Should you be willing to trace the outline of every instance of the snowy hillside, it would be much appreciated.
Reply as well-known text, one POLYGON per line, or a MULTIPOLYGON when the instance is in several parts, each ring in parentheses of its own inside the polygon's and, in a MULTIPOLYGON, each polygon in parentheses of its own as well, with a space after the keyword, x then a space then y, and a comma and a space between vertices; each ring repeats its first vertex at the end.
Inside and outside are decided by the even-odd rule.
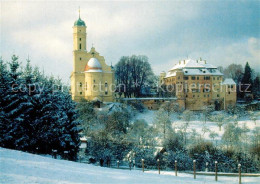
MULTIPOLYGON (((144 173, 139 170, 122 170, 106 168, 85 164, 62 160, 57 160, 50 158, 8 149, 0 148, 0 183, 45 183, 61 183, 65 184, 74 183, 128 183, 178 183, 178 184, 185 183, 196 183, 200 184, 207 183, 238 183, 238 177, 228 177, 220 176, 218 182, 214 182, 214 176, 204 176, 198 175, 196 180, 194 180, 192 175, 188 174, 179 173, 178 177, 174 176, 172 172, 162 172, 160 176, 156 171, 148 171, 144 173)), ((242 177, 242 183, 258 183, 259 178, 255 177, 242 177)))
MULTIPOLYGON (((223 125, 221 130, 220 131, 218 126, 216 122, 207 121, 205 125, 208 130, 203 137, 208 140, 212 140, 209 136, 210 132, 216 132, 218 136, 214 139, 216 140, 220 140, 224 132, 224 128, 225 124, 223 125)), ((202 135, 203 133, 204 117, 201 117, 195 116, 194 119, 189 122, 189 127, 187 128, 187 132, 192 132, 192 130, 194 130, 198 133, 202 135)), ((134 116, 134 120, 142 119, 146 121, 149 125, 153 125, 155 117, 156 111, 152 110, 146 110, 145 112, 141 113, 137 113, 135 117, 134 116)), ((260 116, 255 122, 251 120, 250 121, 248 117, 243 117, 239 120, 238 121, 238 125, 239 127, 243 127, 243 125, 246 125, 249 130, 253 130, 257 127, 260 127, 260 116)), ((172 115, 170 119, 172 123, 172 127, 177 130, 185 123, 184 121, 173 115, 172 115)))

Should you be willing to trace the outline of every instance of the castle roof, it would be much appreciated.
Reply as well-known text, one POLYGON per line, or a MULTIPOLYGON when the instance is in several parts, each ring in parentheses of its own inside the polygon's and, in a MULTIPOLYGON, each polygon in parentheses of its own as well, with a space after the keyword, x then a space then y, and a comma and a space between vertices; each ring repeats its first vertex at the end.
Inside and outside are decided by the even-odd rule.
POLYGON ((226 78, 222 84, 225 85, 232 85, 236 84, 232 78, 226 78))
POLYGON ((217 68, 217 67, 211 64, 207 64, 206 61, 201 60, 197 60, 197 61, 190 59, 186 59, 188 60, 183 60, 178 62, 175 66, 168 71, 166 77, 169 77, 176 76, 176 71, 178 70, 182 70, 184 73, 184 75, 223 75, 217 68))

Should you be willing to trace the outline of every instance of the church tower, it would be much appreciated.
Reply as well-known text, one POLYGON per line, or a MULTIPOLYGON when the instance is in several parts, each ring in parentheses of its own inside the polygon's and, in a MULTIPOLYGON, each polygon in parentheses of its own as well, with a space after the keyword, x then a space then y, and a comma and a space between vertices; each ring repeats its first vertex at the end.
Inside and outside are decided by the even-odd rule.
POLYGON ((108 66, 105 62, 105 58, 99 54, 93 46, 88 53, 87 48, 87 38, 86 25, 79 15, 79 19, 75 21, 73 28, 73 70, 70 77, 71 79, 71 93, 73 101, 79 101, 83 98, 91 101, 110 102, 114 102, 114 91, 115 87, 114 82, 114 70, 112 66, 108 66))

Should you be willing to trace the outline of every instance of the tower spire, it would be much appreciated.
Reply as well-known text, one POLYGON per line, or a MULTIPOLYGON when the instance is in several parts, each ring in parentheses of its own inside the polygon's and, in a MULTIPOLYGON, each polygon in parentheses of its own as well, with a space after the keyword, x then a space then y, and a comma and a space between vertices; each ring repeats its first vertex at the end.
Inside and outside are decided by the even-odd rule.
POLYGON ((80 5, 79 7, 79 19, 80 17, 80 5))

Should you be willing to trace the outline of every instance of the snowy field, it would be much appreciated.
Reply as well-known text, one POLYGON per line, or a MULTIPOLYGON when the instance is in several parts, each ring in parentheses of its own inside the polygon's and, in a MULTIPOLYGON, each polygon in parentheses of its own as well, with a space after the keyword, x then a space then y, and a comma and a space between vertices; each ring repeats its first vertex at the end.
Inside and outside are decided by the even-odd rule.
MULTIPOLYGON (((0 148, 0 183, 7 184, 11 183, 12 184, 32 183, 45 184, 52 183, 73 184, 85 183, 83 184, 94 183, 116 183, 120 184, 125 183, 129 184, 136 183, 160 183, 193 184, 219 183, 234 184, 238 184, 238 177, 232 177, 220 176, 218 182, 214 182, 214 176, 204 176, 198 175, 196 180, 193 179, 193 175, 181 173, 176 177, 173 172, 161 172, 160 176, 157 171, 147 171, 144 173, 139 170, 122 170, 106 168, 80 163, 62 160, 57 160, 46 157, 8 149, 0 148)), ((242 183, 255 184, 259 184, 260 178, 258 177, 242 177, 242 183)))
MULTIPOLYGON (((210 140, 209 134, 211 133, 209 132, 214 132, 218 134, 218 136, 214 139, 216 140, 220 140, 224 132, 224 129, 225 123, 222 127, 220 132, 219 128, 215 122, 206 121, 206 127, 207 127, 209 131, 205 133, 204 138, 210 140)), ((145 112, 141 113, 137 113, 135 117, 134 116, 134 120, 142 119, 146 121, 149 125, 152 125, 153 124, 156 113, 156 111, 150 110, 146 110, 145 112)), ((189 122, 189 126, 187 130, 187 132, 192 132, 192 129, 196 130, 196 132, 202 135, 203 135, 203 131, 202 130, 204 123, 204 117, 201 118, 201 120, 198 120, 199 118, 195 116, 193 121, 191 121, 189 122)), ((243 117, 238 121, 238 125, 242 128, 244 124, 251 130, 253 130, 257 127, 260 127, 260 118, 259 116, 257 121, 256 119, 256 124, 254 121, 250 120, 249 121, 247 117, 243 117)), ((186 123, 176 118, 176 116, 173 116, 171 117, 172 125, 177 131, 180 126, 186 123)))

